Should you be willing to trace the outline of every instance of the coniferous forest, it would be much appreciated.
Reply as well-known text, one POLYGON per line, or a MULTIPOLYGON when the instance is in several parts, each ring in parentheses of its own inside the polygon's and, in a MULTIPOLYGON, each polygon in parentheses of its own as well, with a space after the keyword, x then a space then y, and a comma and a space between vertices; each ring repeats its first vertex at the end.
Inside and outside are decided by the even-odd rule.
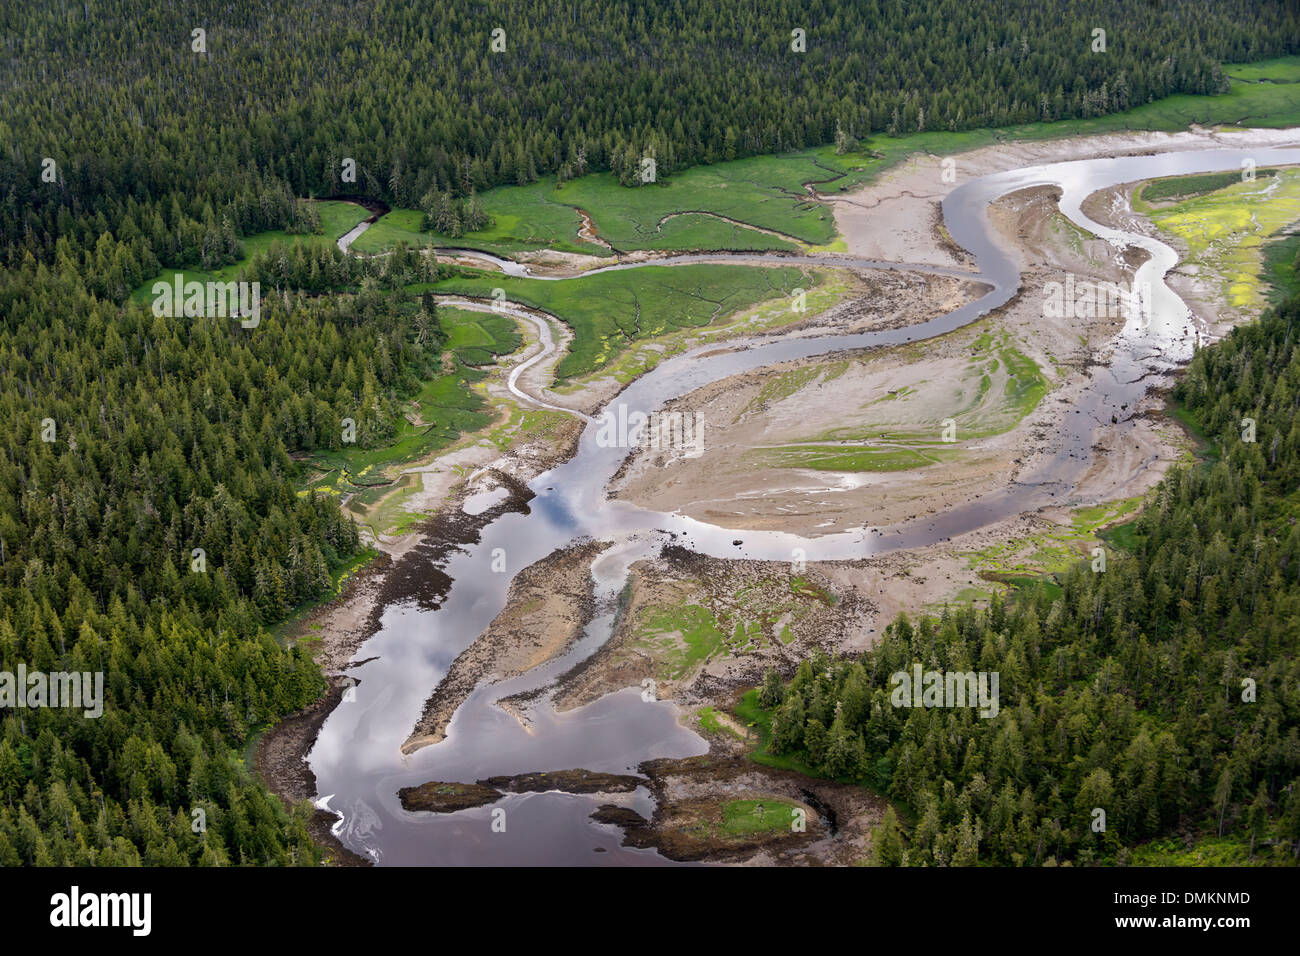
POLYGON ((1184 829, 1243 835, 1253 854, 1289 863, 1300 854, 1300 497, 1300 296, 1294 296, 1253 325, 1236 328, 1224 342, 1200 351, 1174 392, 1209 438, 1211 461, 1171 472, 1135 524, 1133 553, 1118 551, 1100 574, 1084 561, 1061 581, 1059 596, 1041 588, 995 602, 986 612, 962 607, 919 622, 899 618, 879 645, 856 660, 806 660, 789 684, 769 672, 758 701, 772 711, 772 749, 801 756, 821 773, 864 781, 915 811, 909 838, 891 809, 873 846, 877 862, 887 865, 1014 865, 1119 860, 1137 843, 1184 829), (984 720, 974 708, 892 707, 890 676, 920 661, 925 670, 999 672, 1001 709, 997 720, 984 720), (1259 422, 1256 442, 1242 441, 1242 419, 1259 422), (1108 808, 1105 832, 1090 827, 1097 807, 1108 808))
POLYGON ((833 142, 837 127, 856 137, 882 131, 953 130, 1102 115, 1178 93, 1215 93, 1227 88, 1220 66, 1295 52, 1300 15, 1287 0, 1167 0, 1151 5, 1108 0, 1051 4, 1014 0, 977 4, 954 0, 801 3, 787 0, 752 5, 706 0, 669 5, 527 0, 502 11, 477 2, 276 0, 254 7, 209 3, 160 6, 137 0, 8 4, 0 16, 6 50, 0 70, 0 138, 10 146, 0 174, 0 248, 9 267, 22 267, 24 252, 50 263, 60 236, 90 252, 107 232, 139 261, 150 252, 171 267, 217 259, 230 234, 289 225, 293 197, 359 193, 413 208, 432 190, 464 195, 489 186, 626 166, 653 150, 659 171, 833 142), (39 176, 46 156, 58 161, 59 187, 51 191, 39 176), (1093 54, 1091 31, 1109 27, 1104 55, 1093 54), (342 180, 345 157, 356 161, 356 183, 342 180), (792 52, 794 29, 805 31, 806 52, 792 52), (503 30, 504 52, 492 52, 493 30, 503 30))
MULTIPOLYGON (((285 807, 247 771, 244 752, 258 730, 317 699, 326 685, 317 664, 269 633, 296 609, 331 593, 336 576, 364 550, 357 527, 332 498, 296 490, 301 456, 338 445, 339 421, 355 419, 361 447, 377 446, 398 429, 402 404, 442 362, 443 336, 402 284, 428 267, 403 256, 370 264, 330 248, 256 253, 247 274, 270 290, 255 340, 231 320, 158 316, 130 293, 163 269, 215 269, 240 260, 248 235, 313 231, 309 198, 356 194, 415 209, 432 193, 463 199, 493 186, 627 168, 651 152, 665 175, 690 166, 829 143, 837 136, 975 128, 1103 115, 1178 93, 1221 93, 1223 64, 1280 56, 1300 49, 1297 7, 1285 0, 1163 0, 1159 3, 924 0, 623 3, 526 0, 502 6, 464 0, 272 0, 259 4, 39 0, 0 9, 0 475, 0 664, 106 674, 102 719, 55 707, 0 712, 0 865, 315 864, 321 857, 306 832, 306 808, 285 807), (1107 57, 1091 56, 1086 22, 1109 28, 1107 57), (195 806, 206 807, 207 839, 191 840, 195 806), (807 54, 789 56, 793 28, 806 30, 807 54), (356 160, 356 183, 341 179, 344 159, 356 160), (492 52, 497 27, 511 56, 492 52)), ((915 824, 877 841, 885 863, 1078 862, 1114 857, 1123 841, 1166 833, 1187 819, 1249 834, 1261 854, 1283 839, 1300 848, 1300 633, 1300 529, 1294 524, 1300 473, 1300 302, 1294 299, 1196 358, 1178 393, 1218 449, 1213 463, 1174 472, 1138 522, 1135 552, 1102 575, 1073 573, 1062 590, 920 623, 903 620, 862 660, 808 662, 791 684, 768 683, 776 747, 831 775, 861 779, 916 810, 915 824), (881 703, 886 674, 913 660, 1001 672, 1005 721, 986 723, 968 711, 895 711, 881 703), (1102 839, 1079 816, 1105 795, 1117 808, 1102 839), (1233 440, 1247 413, 1261 422, 1257 444, 1233 440), (1241 678, 1258 681, 1260 703, 1240 704, 1241 678)))

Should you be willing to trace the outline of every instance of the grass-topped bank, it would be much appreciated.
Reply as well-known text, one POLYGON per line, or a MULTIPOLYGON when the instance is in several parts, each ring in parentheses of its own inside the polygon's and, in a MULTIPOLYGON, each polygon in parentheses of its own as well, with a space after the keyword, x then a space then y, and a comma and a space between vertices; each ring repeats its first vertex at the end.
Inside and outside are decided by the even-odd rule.
POLYGON ((1138 188, 1133 195, 1133 209, 1147 216, 1160 230, 1172 236, 1187 250, 1187 260, 1179 266, 1216 277, 1224 301, 1238 311, 1258 309, 1267 299, 1271 288, 1285 295, 1295 283, 1296 224, 1300 217, 1300 168, 1260 169, 1249 179, 1240 173, 1178 177, 1153 181, 1138 188))
POLYGON ((440 292, 492 299, 494 289, 503 289, 507 300, 531 306, 559 317, 576 333, 569 351, 556 367, 556 378, 561 382, 605 368, 633 343, 687 329, 699 329, 765 300, 788 298, 796 288, 810 289, 819 282, 815 272, 794 267, 773 268, 707 264, 650 266, 561 280, 540 280, 488 274, 445 279, 435 287, 440 292))
POLYGON ((622 187, 612 173, 596 173, 559 182, 549 177, 526 185, 496 187, 477 196, 491 225, 455 235, 426 229, 426 211, 394 208, 359 238, 353 248, 367 254, 391 250, 398 244, 472 248, 508 255, 547 250, 601 256, 640 250, 672 251, 837 248, 833 219, 814 194, 841 193, 869 181, 915 152, 949 155, 1005 141, 1034 140, 1140 130, 1177 131, 1194 125, 1280 127, 1300 124, 1300 57, 1295 56, 1223 68, 1232 86, 1219 96, 1172 96, 1106 116, 955 132, 937 130, 896 135, 875 134, 844 154, 829 146, 780 155, 763 156, 690 168, 638 187, 622 187), (583 213, 590 217, 595 234, 584 233, 583 213))
POLYGON ((420 515, 403 511, 395 500, 407 496, 418 487, 418 476, 397 477, 396 471, 450 446, 463 435, 483 429, 498 417, 476 386, 490 374, 485 367, 495 365, 498 358, 516 352, 523 342, 512 318, 440 306, 436 314, 446 341, 446 351, 438 373, 421 381, 417 390, 405 398, 395 429, 387 441, 365 448, 347 444, 317 452, 303 460, 308 472, 301 493, 316 491, 349 497, 349 509, 378 533, 402 530, 420 515), (382 498, 389 507, 377 509, 382 498))
POLYGON ((592 174, 562 183, 551 180, 492 190, 481 195, 483 209, 493 222, 485 228, 456 235, 426 230, 424 211, 393 209, 358 239, 354 248, 363 253, 385 252, 401 240, 413 245, 458 246, 508 254, 544 249, 601 256, 638 250, 790 250, 827 244, 835 237, 832 216, 805 188, 842 191, 858 185, 875 172, 875 162, 866 154, 838 155, 831 146, 786 155, 759 157, 692 168, 636 188, 622 187, 612 173, 592 174), (590 215, 598 243, 581 238, 582 211, 590 215))

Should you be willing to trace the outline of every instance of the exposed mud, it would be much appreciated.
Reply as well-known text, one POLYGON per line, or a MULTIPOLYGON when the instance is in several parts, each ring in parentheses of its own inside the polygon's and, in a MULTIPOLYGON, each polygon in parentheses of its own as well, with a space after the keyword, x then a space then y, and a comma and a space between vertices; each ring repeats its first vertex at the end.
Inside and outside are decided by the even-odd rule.
POLYGON ((612 246, 598 235, 594 222, 589 214, 585 210, 575 209, 581 219, 581 224, 578 232, 579 238, 586 242, 612 250, 612 246))
POLYGON ((712 754, 681 760, 651 760, 638 767, 648 778, 657 805, 650 821, 628 808, 605 804, 591 816, 595 821, 624 827, 624 845, 654 849, 671 860, 757 865, 850 865, 864 861, 871 831, 883 814, 885 802, 858 786, 806 778, 795 772, 757 766, 739 754, 712 754), (748 833, 730 833, 722 826, 724 807, 736 800, 772 802, 771 812, 791 816, 790 825, 748 833), (791 805, 802 812, 801 818, 781 805, 791 805))
POLYGON ((590 570, 591 563, 608 544, 588 542, 557 552, 518 573, 511 583, 506 605, 482 636, 457 657, 425 705, 423 713, 402 750, 408 753, 444 739, 446 728, 455 712, 472 690, 486 679, 495 683, 529 671, 564 652, 581 636, 594 611, 593 587, 590 570))
MULTIPOLYGON (((721 527, 790 529, 808 535, 900 520, 969 502, 1010 482, 1044 449, 1084 392, 1122 318, 1054 320, 1043 309, 1043 289, 1067 273, 1116 282, 1130 277, 1138 262, 1072 226, 1056 211, 1056 190, 1030 189, 1003 198, 990 209, 991 220, 1022 266, 1022 295, 975 326, 911 347, 791 363, 740 375, 684 396, 677 406, 707 414, 713 437, 705 456, 686 461, 635 455, 621 472, 617 493, 663 511, 680 510, 721 527), (1044 372, 1050 391, 1013 427, 965 443, 957 457, 913 469, 855 473, 758 466, 745 453, 813 441, 838 442, 834 430, 860 422, 883 396, 921 395, 898 425, 923 426, 954 405, 933 387, 958 380, 985 332, 1010 335, 1009 343, 1044 372)), ((847 864, 861 861, 883 803, 864 790, 759 767, 742 756, 752 744, 725 714, 738 690, 755 685, 769 666, 787 673, 816 646, 843 653, 863 649, 898 610, 915 612, 969 584, 975 576, 960 551, 1032 532, 1065 516, 1045 508, 909 554, 809 565, 796 572, 820 598, 803 601, 790 564, 710 559, 676 547, 634 566, 612 638, 590 658, 561 678, 554 703, 564 710, 651 677, 661 695, 682 704, 715 706, 724 732, 712 736, 709 757, 643 763, 658 808, 648 822, 625 808, 601 808, 602 819, 628 827, 629 845, 652 846, 674 859, 847 864), (692 605, 708 609, 725 635, 731 623, 754 623, 754 607, 780 608, 778 620, 761 619, 758 635, 704 656, 661 626, 647 628, 655 611, 692 605), (805 833, 766 830, 737 838, 718 832, 722 806, 734 799, 783 799, 808 809, 805 833), (801 601, 782 608, 793 592, 801 601)), ((935 157, 920 157, 860 193, 831 199, 851 253, 878 259, 962 267, 970 264, 937 224, 938 204, 948 190, 935 157)), ((468 651, 455 695, 537 666, 572 644, 574 620, 591 614, 579 601, 576 614, 557 614, 530 639, 512 647, 547 594, 579 594, 572 579, 584 566, 565 567, 562 551, 517 578, 498 618, 468 651)), ((1076 499, 1103 500, 1140 494, 1182 450, 1142 407, 1123 436, 1102 435, 1090 470, 1076 488, 1076 499)), ((962 280, 887 274, 847 304, 808 321, 809 330, 856 322, 873 329, 939 310, 937 299, 977 295, 962 280)), ((993 146, 958 158, 959 181, 999 169, 1089 155, 1140 151, 1140 145, 1235 145, 1216 135, 1199 132, 993 146)), ((429 569, 451 548, 472 541, 496 508, 406 553, 387 576, 379 604, 412 599, 435 608, 450 584, 429 569)), ((453 700, 440 724, 437 715, 424 730, 440 734, 456 705, 453 700)), ((527 508, 518 493, 499 507, 527 508)))
MULTIPOLYGON (((326 694, 304 709, 283 719, 262 736, 255 749, 254 771, 282 801, 290 805, 313 799, 317 794, 316 779, 304 758, 314 744, 322 724, 338 703, 350 682, 341 676, 331 676, 326 694)), ((331 829, 337 818, 325 810, 315 809, 308 822, 308 830, 313 840, 324 852, 327 864, 334 866, 370 866, 371 861, 351 851, 336 838, 331 829)))
POLYGON ((460 508, 447 508, 419 527, 417 543, 403 553, 383 576, 375 607, 368 622, 371 634, 378 629, 380 616, 384 609, 394 604, 412 602, 422 609, 437 609, 450 587, 451 579, 440 569, 450 551, 478 542, 481 529, 501 515, 510 512, 527 513, 527 502, 534 496, 528 486, 511 475, 498 471, 493 474, 508 490, 508 498, 497 505, 476 515, 467 514, 460 508))
MULTIPOLYGON (((1109 244, 1076 228, 1057 210, 1058 189, 1043 187, 1012 193, 990 206, 990 220, 1016 254, 1023 274, 1022 293, 987 319, 920 345, 848 353, 769 366, 705 386, 672 403, 672 410, 692 414, 705 425, 703 455, 633 454, 611 484, 612 495, 655 510, 676 511, 720 527, 786 531, 809 537, 864 526, 885 526, 958 508, 1006 486, 1041 455, 1090 383, 1090 373, 1124 322, 1121 314, 1079 318, 1047 315, 1044 290, 1070 275, 1096 282, 1128 283, 1142 258, 1117 255, 1109 244), (1027 413, 1001 397, 1021 387, 1008 376, 1016 354, 1033 361, 1048 392, 1027 413), (944 421, 961 422, 951 447, 941 444, 944 421), (846 468, 817 462, 849 462, 846 468)), ((1078 494, 1093 498, 1134 496, 1152 486, 1181 452, 1148 423, 1139 422, 1110 455, 1099 455, 1078 494)), ((875 327, 898 321, 913 322, 952 307, 971 291, 958 280, 927 277, 910 304, 899 313, 887 298, 864 297, 830 311, 821 321, 875 327)))
POLYGON ((405 810, 439 813, 451 813, 493 803, 503 797, 501 791, 489 785, 431 781, 416 787, 401 788, 398 792, 399 801, 405 810))
POLYGON ((479 781, 479 783, 512 793, 527 793, 557 791, 577 794, 598 793, 631 793, 648 782, 639 776, 573 769, 569 770, 535 772, 510 776, 498 776, 479 781))
POLYGON ((814 648, 837 651, 866 647, 856 636, 874 607, 871 601, 850 590, 836 586, 826 572, 834 563, 815 564, 796 572, 789 563, 714 559, 680 547, 667 547, 656 560, 633 563, 612 636, 596 652, 559 678, 553 704, 562 711, 585 705, 614 690, 654 680, 656 697, 688 706, 706 705, 731 696, 733 688, 756 685, 770 666, 789 674, 814 648), (695 607, 709 611, 723 637, 729 639, 738 625, 747 629, 743 641, 722 640, 699 660, 681 632, 656 627, 656 619, 665 609, 695 607))

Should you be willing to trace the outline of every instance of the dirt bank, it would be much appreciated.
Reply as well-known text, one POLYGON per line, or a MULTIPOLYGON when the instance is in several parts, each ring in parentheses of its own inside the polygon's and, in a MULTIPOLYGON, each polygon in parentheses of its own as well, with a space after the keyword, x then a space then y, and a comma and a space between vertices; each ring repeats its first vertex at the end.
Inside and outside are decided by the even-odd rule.
MULTIPOLYGON (((373 621, 385 575, 394 563, 392 557, 381 553, 376 559, 349 578, 340 596, 296 621, 286 638, 290 644, 296 643, 310 652, 328 678, 328 689, 322 697, 304 709, 285 718, 262 735, 254 751, 254 771, 287 805, 316 798, 318 785, 305 757, 314 745, 321 726, 353 681, 342 673, 358 647, 373 633, 373 621)), ((308 826, 313 838, 326 852, 331 865, 369 865, 370 861, 346 849, 329 830, 338 818, 320 809, 315 811, 308 826)))
POLYGON ((624 827, 624 845, 651 848, 672 860, 757 865, 852 865, 864 861, 871 831, 883 814, 885 803, 861 787, 807 778, 798 773, 759 766, 737 753, 712 754, 681 760, 662 759, 645 762, 638 769, 648 777, 657 806, 649 821, 629 809, 606 804, 593 814, 595 821, 624 827), (781 822, 790 817, 790 825, 749 832, 728 830, 725 810, 739 801, 763 802, 781 822))
POLYGON ((969 258, 941 232, 941 203, 949 192, 972 179, 1007 170, 1089 158, 1146 154, 1167 150, 1238 148, 1289 142, 1295 137, 1284 130, 1193 129, 1182 133, 1132 132, 1031 141, 1002 142, 949 157, 918 153, 879 176, 872 184, 848 194, 821 197, 833 208, 836 224, 850 254, 885 260, 968 268, 969 258), (944 158, 953 160, 951 182, 945 182, 944 158))
POLYGON ((714 559, 680 547, 666 547, 657 559, 633 563, 612 636, 595 653, 559 678, 553 704, 562 711, 580 707, 612 691, 654 680, 656 698, 690 706, 710 704, 741 686, 754 686, 770 666, 787 673, 816 648, 835 651, 866 647, 856 637, 874 606, 856 592, 834 586, 823 563, 796 570, 789 563, 714 559))
POLYGON ((511 583, 505 607, 479 638, 457 657, 426 703, 421 717, 402 749, 406 754, 444 739, 446 728, 457 708, 475 687, 486 680, 495 683, 529 671, 562 653, 580 637, 594 610, 593 584, 590 570, 592 561, 608 544, 587 542, 555 553, 519 572, 511 583))
MULTIPOLYGON (((322 724, 338 703, 350 682, 341 676, 330 676, 327 693, 305 709, 287 717, 265 733, 257 744, 254 757, 254 771, 278 797, 290 805, 313 799, 317 792, 315 777, 304 758, 314 744, 322 724)), ((326 811, 315 808, 308 823, 308 830, 313 840, 324 852, 328 866, 369 866, 370 861, 346 848, 330 831, 338 817, 326 811)))
POLYGON ((578 768, 572 770, 546 771, 488 778, 478 782, 506 792, 517 793, 530 793, 556 791, 578 794, 601 793, 631 793, 648 782, 643 778, 632 775, 590 771, 578 768))
POLYGON ((493 803, 501 798, 502 792, 489 785, 431 781, 418 786, 402 788, 398 791, 399 801, 405 810, 438 813, 451 813, 493 803))
MULTIPOLYGON (((676 511, 724 528, 786 531, 810 537, 862 526, 887 526, 959 507, 1006 486, 1050 449, 1123 322, 1122 314, 1082 319, 1044 314, 1044 290, 1071 274, 1080 280, 1128 282, 1138 261, 1116 256, 1108 244, 1077 229, 1059 213, 1056 189, 1036 188, 1011 194, 991 206, 990 218, 1019 261, 1024 277, 1021 293, 1006 306, 973 325, 925 342, 773 365, 707 385, 673 403, 672 409, 693 414, 704 423, 704 453, 698 457, 640 454, 631 456, 611 488, 615 496, 655 510, 676 511), (947 420, 955 424, 951 445, 941 436, 947 420), (1041 377, 1041 398, 1025 403, 1035 391, 1034 375, 1041 377)), ((1156 482, 1182 449, 1167 443, 1154 422, 1137 419, 1118 435, 1100 431, 1094 465, 1076 495, 1093 500, 1138 495, 1156 482)), ((963 299, 963 283, 926 281, 903 317, 915 322, 954 308, 963 299)), ((857 327, 877 327, 901 318, 889 301, 865 296, 831 317, 858 314, 857 327)))
MULTIPOLYGON (((316 797, 317 782, 306 760, 324 721, 354 680, 345 673, 360 645, 377 631, 383 609, 395 602, 413 600, 424 606, 436 606, 452 582, 439 569, 453 549, 476 540, 482 527, 505 511, 526 509, 529 493, 525 486, 501 474, 498 479, 511 490, 507 499, 479 515, 467 515, 458 507, 448 509, 418 528, 412 544, 395 557, 384 552, 350 579, 339 597, 293 623, 285 640, 309 651, 330 680, 327 694, 305 709, 282 720, 261 737, 254 752, 254 771, 270 790, 289 804, 316 797)), ((310 824, 313 837, 336 865, 365 865, 370 862, 345 849, 329 831, 336 817, 318 809, 310 824)))
POLYGON ((642 777, 590 771, 580 769, 527 773, 509 776, 494 776, 471 784, 455 782, 432 781, 418 786, 399 789, 398 796, 403 808, 412 811, 448 813, 494 803, 506 793, 538 793, 556 791, 577 794, 608 793, 630 793, 649 782, 642 777))

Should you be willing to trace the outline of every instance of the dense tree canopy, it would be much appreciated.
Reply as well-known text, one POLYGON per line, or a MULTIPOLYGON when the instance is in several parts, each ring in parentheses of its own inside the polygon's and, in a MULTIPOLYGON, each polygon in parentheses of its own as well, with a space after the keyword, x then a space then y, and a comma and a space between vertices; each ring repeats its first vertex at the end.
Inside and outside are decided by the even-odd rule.
POLYGON ((1142 841, 1184 829, 1194 834, 1235 835, 1254 852, 1293 862, 1300 854, 1300 444, 1300 295, 1198 355, 1175 391, 1214 442, 1212 462, 1170 472, 1136 523, 1133 554, 1114 553, 1101 574, 1085 563, 1063 579, 1058 597, 1041 588, 981 611, 963 608, 917 622, 902 618, 860 660, 807 660, 787 686, 771 674, 759 701, 773 708, 773 748, 801 755, 825 774, 863 779, 915 810, 916 820, 906 840, 892 817, 877 835, 880 863, 927 865, 1115 860, 1142 841), (999 673, 1000 713, 989 720, 970 707, 893 707, 890 676, 920 663, 924 670, 999 673), (1242 441, 1243 418, 1256 421, 1256 442, 1242 441), (1097 807, 1107 814, 1104 833, 1093 829, 1097 807))
POLYGON ((284 224, 292 210, 286 197, 360 192, 415 209, 430 191, 460 193, 556 172, 627 168, 646 151, 655 151, 659 170, 832 142, 836 133, 966 128, 1109 113, 1175 93, 1213 93, 1225 87, 1219 65, 1300 50, 1297 7, 1282 0, 1073 0, 1069 2, 933 0, 776 0, 738 5, 727 0, 680 0, 669 4, 528 0, 498 6, 470 0, 280 0, 251 5, 201 1, 161 6, 139 0, 6 4, 0 15, 0 140, 11 145, 0 171, 0 248, 16 263, 24 250, 48 257, 57 238, 74 230, 85 247, 109 230, 127 242, 139 233, 167 265, 194 260, 204 235, 284 224), (57 187, 40 179, 45 157, 58 164, 57 187), (180 245, 181 260, 158 244, 165 231, 180 245), (1106 30, 1106 52, 1093 52, 1093 30, 1106 30), (806 52, 794 52, 793 30, 804 30, 806 52), (344 158, 356 161, 356 182, 345 181, 344 158), (493 31, 500 29, 504 50, 492 52, 493 31), (204 30, 200 53, 192 31, 204 30))
MULTIPOLYGON (((297 454, 338 445, 342 418, 354 418, 363 446, 391 435, 402 398, 440 362, 443 340, 433 306, 389 291, 429 275, 429 260, 400 251, 375 263, 282 242, 253 255, 246 276, 264 285, 266 317, 254 330, 226 318, 157 316, 129 293, 163 268, 213 270, 242 258, 245 237, 269 230, 310 233, 319 223, 308 197, 360 193, 471 224, 483 215, 474 193, 493 185, 609 168, 629 182, 640 156, 653 151, 661 174, 691 164, 826 143, 846 136, 1096 115, 1177 92, 1217 92, 1224 85, 1218 64, 1293 52, 1300 37, 1294 5, 1280 0, 1078 0, 1070 3, 867 0, 666 3, 440 0, 269 0, 261 3, 43 0, 0 7, 0 425, 0 667, 105 672, 107 702, 99 720, 61 709, 5 710, 0 717, 0 863, 312 863, 316 857, 301 820, 251 779, 240 758, 251 731, 317 697, 324 684, 316 666, 266 633, 294 607, 327 592, 332 574, 360 550, 357 530, 331 499, 296 492, 297 454), (1105 54, 1090 51, 1093 28, 1109 30, 1105 54), (806 30, 806 53, 790 49, 793 29, 806 30), (206 832, 192 828, 194 810, 206 810, 206 832), (489 47, 500 27, 505 50, 489 47)), ((1149 601, 1178 620, 1215 621, 1246 579, 1220 575, 1222 554, 1265 519, 1251 483, 1295 462, 1294 432, 1266 459, 1174 480, 1166 494, 1180 502, 1186 482, 1224 485, 1245 515, 1206 515, 1223 539, 1190 595, 1180 583, 1149 601)), ((1293 577, 1294 534, 1279 545, 1263 531, 1253 566, 1263 614, 1289 593, 1261 573, 1293 577)), ((1220 761, 1213 747, 1158 808, 1158 824, 1200 799, 1220 761)), ((1273 807, 1288 758, 1273 756, 1269 777, 1237 760, 1228 779, 1233 807, 1258 782, 1273 807)), ((861 747, 898 763, 887 775, 909 800, 923 784, 886 745, 887 728, 863 737, 861 747)), ((1074 582, 1059 617, 1072 613, 1138 572, 1123 569, 1103 582, 1074 582)), ((1028 819, 1040 819, 1050 786, 1017 778, 1034 798, 1028 819)), ((1062 658, 1062 676, 1086 673, 1091 656, 1062 658)), ((1174 639, 1144 622, 1149 654, 1174 639)), ((986 629, 963 618, 943 624, 943 635, 986 629)), ((1067 855, 1076 845, 1064 837, 1044 852, 1067 855)), ((940 853, 914 834, 914 853, 940 853)))

